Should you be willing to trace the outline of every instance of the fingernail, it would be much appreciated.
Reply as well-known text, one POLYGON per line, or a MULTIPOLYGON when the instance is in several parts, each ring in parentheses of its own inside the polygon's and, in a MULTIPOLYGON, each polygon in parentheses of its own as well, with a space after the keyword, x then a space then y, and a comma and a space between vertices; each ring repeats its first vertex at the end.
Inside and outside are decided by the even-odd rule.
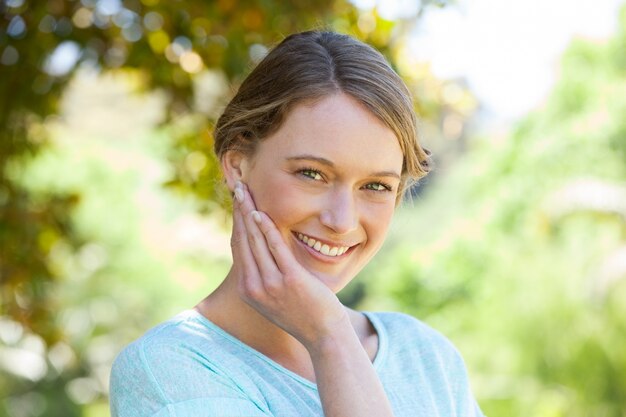
POLYGON ((234 193, 236 199, 239 203, 243 202, 244 196, 243 191, 240 189, 242 188, 235 188, 234 193))
POLYGON ((253 219, 256 223, 260 223, 261 221, 261 216, 259 212, 257 211, 253 211, 252 214, 253 219))

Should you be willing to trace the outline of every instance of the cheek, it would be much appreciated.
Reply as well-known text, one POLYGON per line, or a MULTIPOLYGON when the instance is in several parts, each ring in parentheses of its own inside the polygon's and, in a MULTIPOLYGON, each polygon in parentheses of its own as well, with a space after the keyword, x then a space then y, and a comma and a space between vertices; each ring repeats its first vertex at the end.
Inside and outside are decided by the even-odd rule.
POLYGON ((253 182, 249 184, 257 209, 266 213, 274 222, 278 228, 285 227, 289 227, 301 220, 306 214, 307 208, 309 205, 300 191, 286 180, 282 178, 266 178, 260 179, 257 183, 253 182))
POLYGON ((395 205, 392 203, 388 204, 385 204, 370 206, 365 213, 364 219, 368 219, 364 223, 370 239, 376 240, 376 246, 380 247, 389 229, 395 210, 395 205))

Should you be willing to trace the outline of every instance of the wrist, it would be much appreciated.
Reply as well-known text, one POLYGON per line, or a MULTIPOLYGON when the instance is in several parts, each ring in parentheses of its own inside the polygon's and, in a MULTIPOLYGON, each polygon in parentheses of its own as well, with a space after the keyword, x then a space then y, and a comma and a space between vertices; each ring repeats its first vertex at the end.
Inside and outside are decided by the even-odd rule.
POLYGON ((326 331, 303 343, 312 358, 317 357, 322 357, 331 354, 337 354, 339 349, 347 347, 355 343, 360 346, 360 342, 353 327, 348 314, 344 314, 340 319, 332 323, 326 331))

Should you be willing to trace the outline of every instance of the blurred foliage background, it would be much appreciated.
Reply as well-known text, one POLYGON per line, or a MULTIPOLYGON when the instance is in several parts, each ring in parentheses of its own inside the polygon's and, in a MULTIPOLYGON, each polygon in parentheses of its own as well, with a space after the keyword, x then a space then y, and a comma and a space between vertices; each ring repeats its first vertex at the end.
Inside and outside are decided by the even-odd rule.
POLYGON ((310 28, 328 28, 349 33, 379 48, 412 88, 426 144, 435 153, 438 168, 400 209, 382 252, 341 296, 346 303, 361 309, 403 311, 422 319, 449 336, 465 356, 479 403, 488 416, 626 416, 626 155, 626 9, 622 9, 618 34, 604 42, 574 40, 561 59, 559 81, 544 104, 501 135, 474 135, 470 127, 480 105, 461 82, 438 80, 426 65, 416 63, 406 51, 407 33, 431 7, 455 7, 440 1, 423 2, 413 15, 389 21, 375 9, 359 9, 346 0, 297 1, 191 0, 0 0, 0 416, 108 416, 108 368, 119 350, 151 326, 196 303, 221 281, 229 266, 228 207, 212 152, 211 128, 219 112, 255 62, 288 33, 310 28))

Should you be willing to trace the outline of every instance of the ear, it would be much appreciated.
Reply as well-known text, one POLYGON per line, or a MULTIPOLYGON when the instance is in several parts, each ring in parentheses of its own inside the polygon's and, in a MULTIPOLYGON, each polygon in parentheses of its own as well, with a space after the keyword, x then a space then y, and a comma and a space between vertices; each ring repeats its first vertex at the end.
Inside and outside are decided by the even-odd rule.
POLYGON ((221 159, 221 167, 228 187, 230 191, 233 191, 237 181, 245 181, 247 177, 248 159, 242 152, 234 150, 230 150, 225 152, 221 159))

